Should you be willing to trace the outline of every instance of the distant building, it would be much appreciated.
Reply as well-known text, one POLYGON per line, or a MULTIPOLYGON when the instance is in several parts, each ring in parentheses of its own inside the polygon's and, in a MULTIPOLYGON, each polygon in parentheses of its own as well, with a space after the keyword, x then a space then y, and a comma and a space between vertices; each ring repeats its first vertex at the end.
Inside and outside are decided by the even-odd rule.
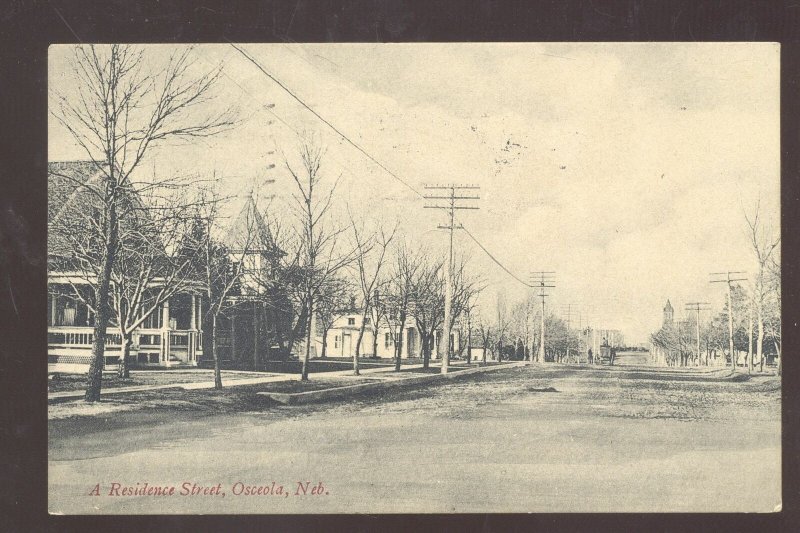
POLYGON ((668 327, 673 325, 674 317, 674 310, 668 298, 665 306, 663 310, 663 327, 668 327))
MULTIPOLYGON (((327 333, 325 340, 326 356, 331 357, 350 357, 354 355, 363 316, 358 309, 337 318, 327 333)), ((392 321, 393 328, 382 322, 378 328, 378 334, 377 353, 373 354, 373 333, 371 321, 371 317, 366 317, 365 329, 361 344, 360 354, 365 357, 390 358, 395 357, 395 347, 394 340, 396 324, 392 321)), ((413 315, 408 317, 403 334, 402 358, 421 357, 421 336, 417 328, 413 315)), ((454 327, 450 333, 451 353, 458 353, 462 348, 458 327, 454 327)), ((432 358, 440 358, 445 346, 440 346, 442 333, 440 328, 434 337, 431 353, 432 358)), ((321 355, 323 340, 319 330, 315 340, 316 350, 315 356, 321 355)))

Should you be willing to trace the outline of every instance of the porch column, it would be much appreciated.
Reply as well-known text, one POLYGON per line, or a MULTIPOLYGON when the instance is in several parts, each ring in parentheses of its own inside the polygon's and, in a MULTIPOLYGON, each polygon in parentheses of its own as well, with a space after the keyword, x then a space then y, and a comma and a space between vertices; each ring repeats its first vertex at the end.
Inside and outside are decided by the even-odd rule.
POLYGON ((170 361, 169 357, 170 353, 169 322, 170 320, 169 303, 168 300, 163 303, 162 310, 162 357, 167 367, 170 366, 170 361))
POLYGON ((53 294, 50 298, 50 302, 51 314, 49 326, 53 326, 56 324, 57 302, 57 295, 53 294))
POLYGON ((194 330, 198 329, 196 321, 196 298, 194 294, 192 294, 191 297, 190 320, 190 330, 194 330))
POLYGON ((203 319, 202 298, 197 298, 197 305, 198 309, 197 314, 197 327, 198 331, 197 346, 197 351, 202 351, 203 349, 201 340, 203 328, 203 319))
POLYGON ((231 314, 230 321, 230 328, 231 332, 230 336, 230 340, 231 360, 234 361, 236 360, 236 341, 235 343, 236 335, 236 331, 235 326, 236 320, 236 314, 235 312, 231 314))

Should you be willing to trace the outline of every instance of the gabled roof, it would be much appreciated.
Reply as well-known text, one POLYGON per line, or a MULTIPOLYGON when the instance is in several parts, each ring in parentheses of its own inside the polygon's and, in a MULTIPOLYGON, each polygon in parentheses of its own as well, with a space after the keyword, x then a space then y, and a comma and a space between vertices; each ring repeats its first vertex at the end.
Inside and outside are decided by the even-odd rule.
MULTIPOLYGON (((51 270, 69 269, 74 250, 69 236, 85 237, 89 235, 87 217, 91 216, 94 209, 102 213, 103 199, 97 195, 102 189, 103 182, 105 178, 104 163, 93 161, 48 162, 48 235, 47 239, 49 266, 51 270)), ((135 192, 124 193, 120 205, 129 206, 141 206, 141 200, 135 192)))
POLYGON ((272 233, 257 205, 252 195, 249 195, 242 209, 229 227, 222 240, 223 244, 229 249, 233 251, 241 251, 245 245, 245 241, 251 229, 256 232, 255 240, 250 246, 251 249, 262 251, 267 247, 271 251, 279 251, 274 242, 272 233))
POLYGON ((93 161, 70 161, 66 162, 48 162, 48 224, 53 223, 56 217, 67 207, 75 204, 78 199, 88 192, 81 186, 96 179, 101 170, 100 164, 93 161))
POLYGON ((102 179, 102 171, 99 163, 92 161, 70 161, 66 162, 48 162, 48 234, 47 243, 49 256, 69 256, 72 252, 70 246, 64 241, 62 233, 58 231, 54 231, 54 227, 65 217, 75 213, 84 211, 92 205, 96 205, 98 201, 87 186, 88 184, 102 179))

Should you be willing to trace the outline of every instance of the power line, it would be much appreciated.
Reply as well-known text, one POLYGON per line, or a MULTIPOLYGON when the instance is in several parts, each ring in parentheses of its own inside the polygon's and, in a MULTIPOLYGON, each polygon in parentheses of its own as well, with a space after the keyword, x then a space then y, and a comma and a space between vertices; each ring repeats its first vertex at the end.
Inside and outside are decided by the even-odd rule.
POLYGON ((390 170, 368 153, 358 144, 352 140, 308 105, 278 79, 267 71, 253 58, 242 49, 232 42, 228 41, 230 45, 238 51, 264 74, 272 80, 288 94, 321 121, 370 160, 377 165, 412 191, 421 196, 423 196, 415 188, 390 170))
MULTIPOLYGON (((251 56, 235 43, 228 41, 230 45, 288 94, 301 105, 340 136, 344 140, 347 142, 388 174, 423 199, 425 196, 410 184, 377 160, 358 144, 352 140, 307 104, 279 80, 265 69, 251 56)), ((526 286, 531 287, 508 269, 465 227, 461 227, 479 247, 493 262, 499 266, 514 279, 526 286)), ((279 118, 288 127, 293 130, 286 122, 279 118)))

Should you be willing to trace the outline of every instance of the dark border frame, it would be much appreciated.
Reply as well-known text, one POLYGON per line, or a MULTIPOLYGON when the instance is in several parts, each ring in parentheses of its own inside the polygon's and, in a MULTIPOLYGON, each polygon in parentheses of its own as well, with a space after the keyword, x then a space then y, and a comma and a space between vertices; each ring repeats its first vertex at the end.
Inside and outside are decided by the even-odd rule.
POLYGON ((796 308, 798 235, 796 230, 800 198, 800 1, 714 0, 541 0, 518 1, 484 0, 445 1, 385 0, 261 0, 156 1, 8 0, 0 8, 0 117, 0 281, 0 377, 5 394, 0 409, 3 415, 0 496, 0 529, 7 531, 52 530, 135 529, 186 531, 213 529, 251 530, 259 526, 280 530, 449 530, 514 531, 538 528, 579 530, 632 527, 649 530, 682 529, 780 530, 797 528, 798 463, 798 387, 783 387, 783 513, 764 515, 655 514, 649 515, 590 514, 496 515, 341 515, 57 517, 47 516, 47 459, 45 303, 46 275, 47 46, 52 43, 93 42, 237 42, 558 41, 781 41, 782 264, 785 332, 788 338, 784 383, 797 383, 798 365, 791 350, 797 346, 797 327, 791 316, 796 308))

